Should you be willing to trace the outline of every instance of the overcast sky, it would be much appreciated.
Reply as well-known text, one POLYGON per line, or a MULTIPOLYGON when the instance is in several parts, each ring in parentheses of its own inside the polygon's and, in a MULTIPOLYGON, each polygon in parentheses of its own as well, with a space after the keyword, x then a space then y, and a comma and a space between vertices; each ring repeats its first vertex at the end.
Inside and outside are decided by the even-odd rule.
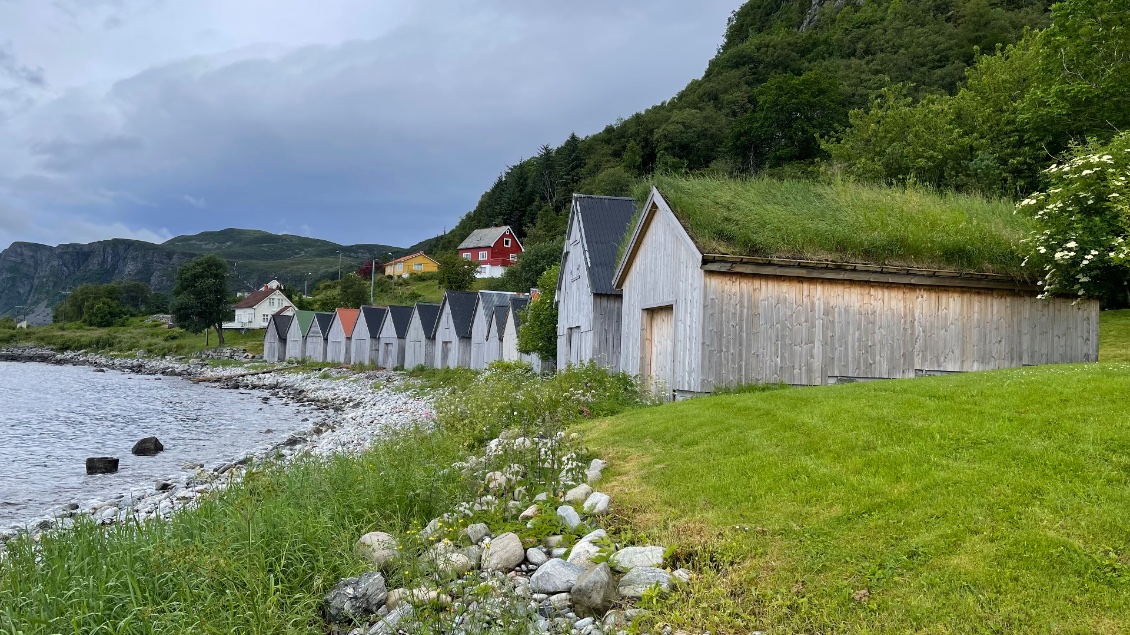
POLYGON ((530 155, 543 143, 558 145, 572 130, 583 136, 670 97, 702 72, 721 40, 726 18, 741 0, 428 0, 0 0, 0 248, 17 239, 53 244, 123 237, 160 241, 175 235, 235 226, 315 236, 345 243, 382 243, 406 246, 453 226, 506 166, 530 155))

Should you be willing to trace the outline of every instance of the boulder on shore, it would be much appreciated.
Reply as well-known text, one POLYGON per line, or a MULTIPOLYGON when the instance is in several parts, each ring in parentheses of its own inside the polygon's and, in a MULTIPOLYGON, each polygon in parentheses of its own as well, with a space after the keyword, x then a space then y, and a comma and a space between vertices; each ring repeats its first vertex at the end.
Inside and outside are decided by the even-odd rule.
POLYGON ((103 474, 109 474, 116 473, 119 468, 119 459, 114 457, 91 457, 86 459, 86 472, 88 475, 103 474))
POLYGON ((151 436, 139 440, 132 448, 131 453, 138 456, 154 456, 164 450, 163 444, 155 437, 151 436))
POLYGON ((387 596, 387 590, 383 576, 375 571, 358 577, 345 579, 339 582, 325 597, 325 608, 327 620, 332 623, 344 623, 376 614, 384 606, 387 596))

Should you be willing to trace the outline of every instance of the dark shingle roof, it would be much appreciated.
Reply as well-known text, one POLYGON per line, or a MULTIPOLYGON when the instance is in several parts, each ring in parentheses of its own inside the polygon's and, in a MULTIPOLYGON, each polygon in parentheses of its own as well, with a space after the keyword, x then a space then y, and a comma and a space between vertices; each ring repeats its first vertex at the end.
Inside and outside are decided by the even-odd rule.
POLYGON ((630 223, 636 212, 636 200, 629 198, 595 196, 574 194, 573 203, 582 224, 590 283, 593 293, 618 295, 622 292, 613 287, 613 278, 617 264, 619 248, 630 227, 630 223))
POLYGON ((521 312, 529 303, 529 298, 525 296, 519 296, 511 299, 510 304, 511 312, 514 316, 514 321, 516 329, 522 325, 521 312))
POLYGON ((314 314, 321 331, 321 337, 325 340, 328 336, 328 332, 334 316, 334 313, 329 313, 319 312, 314 314))
POLYGON ((475 230, 463 241, 459 244, 458 249, 468 249, 480 247, 492 247, 504 233, 511 228, 508 226, 502 226, 475 230))
POLYGON ((244 308, 252 308, 256 306, 275 292, 275 289, 265 287, 251 293, 235 304, 233 308, 237 309, 244 308))
POLYGON ((365 318, 366 330, 371 340, 377 338, 387 311, 386 307, 366 306, 362 306, 361 310, 365 318))
POLYGON ((500 338, 505 326, 505 324, 509 309, 509 305, 500 305, 495 307, 494 312, 495 331, 496 337, 500 338))
POLYGON ((401 339, 405 338, 411 318, 412 311, 412 307, 408 306, 388 306, 388 319, 391 319, 397 338, 401 339))
POLYGON ((474 314, 479 294, 474 292, 452 291, 447 291, 444 296, 443 303, 448 305, 457 336, 461 338, 470 338, 474 314))
POLYGON ((271 318, 279 340, 287 340, 287 334, 292 323, 293 317, 289 315, 278 314, 276 313, 271 318))
POLYGON ((517 294, 510 292, 484 291, 480 291, 478 301, 482 309, 484 315, 489 320, 494 313, 495 307, 508 304, 509 299, 517 295, 517 294))
POLYGON ((428 303, 417 303, 414 310, 419 314, 422 327, 425 334, 429 339, 434 338, 434 332, 440 308, 440 304, 428 303))

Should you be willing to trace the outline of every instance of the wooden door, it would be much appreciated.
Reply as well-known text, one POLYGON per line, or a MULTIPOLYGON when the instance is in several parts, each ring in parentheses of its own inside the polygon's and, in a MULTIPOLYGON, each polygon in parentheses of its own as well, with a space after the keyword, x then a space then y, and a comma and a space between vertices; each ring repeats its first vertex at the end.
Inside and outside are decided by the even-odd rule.
POLYGON ((382 367, 388 369, 392 369, 395 365, 394 361, 392 358, 392 353, 393 343, 384 343, 384 351, 382 367))
POLYGON ((440 368, 448 368, 450 364, 449 360, 451 345, 452 343, 449 341, 443 341, 441 344, 441 363, 440 368))
POLYGON ((674 335, 673 306, 666 306, 645 310, 643 322, 644 326, 644 339, 642 350, 641 374, 650 389, 658 394, 669 394, 673 388, 674 372, 674 335))

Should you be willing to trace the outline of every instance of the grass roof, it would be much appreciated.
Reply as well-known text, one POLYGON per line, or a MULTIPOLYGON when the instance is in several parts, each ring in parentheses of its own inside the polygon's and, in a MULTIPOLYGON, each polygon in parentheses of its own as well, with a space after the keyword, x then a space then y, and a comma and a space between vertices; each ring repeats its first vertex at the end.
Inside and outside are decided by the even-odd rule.
POLYGON ((652 180, 703 253, 864 264, 1011 275, 1017 279, 1024 279, 1019 241, 1033 229, 1029 218, 1015 213, 1011 203, 961 194, 932 192, 911 188, 888 188, 845 181, 815 182, 763 178, 741 179, 659 176, 652 180))

